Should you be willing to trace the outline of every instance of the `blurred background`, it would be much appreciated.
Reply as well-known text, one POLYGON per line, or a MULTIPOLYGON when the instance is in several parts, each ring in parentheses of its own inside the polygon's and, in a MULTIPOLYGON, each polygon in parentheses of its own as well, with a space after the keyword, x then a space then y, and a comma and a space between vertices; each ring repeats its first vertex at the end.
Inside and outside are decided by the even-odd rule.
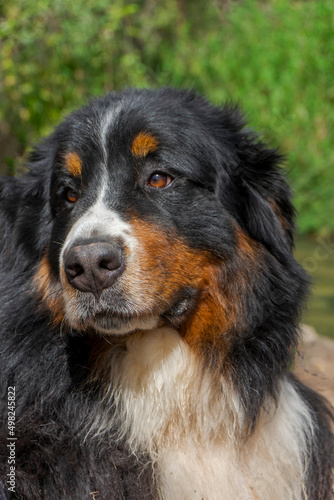
POLYGON ((304 319, 321 334, 334 337, 334 168, 334 1, 328 0, 133 0, 1 0, 0 7, 1 76, 0 81, 0 174, 22 174, 28 149, 52 130, 62 117, 94 96, 125 87, 158 87, 164 85, 192 88, 206 95, 215 105, 227 100, 236 101, 241 105, 251 126, 259 131, 272 146, 279 146, 288 159, 286 169, 295 194, 299 232, 296 251, 297 258, 314 278, 314 295, 304 319))

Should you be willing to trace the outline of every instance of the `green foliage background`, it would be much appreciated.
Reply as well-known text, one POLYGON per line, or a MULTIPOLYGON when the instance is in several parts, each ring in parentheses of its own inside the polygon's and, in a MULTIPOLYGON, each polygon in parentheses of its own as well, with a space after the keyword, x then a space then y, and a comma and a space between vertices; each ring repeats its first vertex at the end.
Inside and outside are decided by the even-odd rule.
POLYGON ((240 102, 251 125, 263 134, 265 139, 288 155, 288 168, 295 194, 295 200, 299 215, 299 227, 302 232, 334 233, 333 201, 334 197, 334 33, 334 2, 330 0, 210 0, 169 0, 165 2, 150 0, 52 0, 4 0, 0 5, 1 64, 0 97, 0 135, 3 144, 14 138, 15 151, 4 158, 0 151, 7 172, 20 168, 20 160, 28 147, 50 131, 63 115, 84 103, 90 97, 127 86, 154 87, 165 85, 194 88, 218 104, 227 99, 240 102))

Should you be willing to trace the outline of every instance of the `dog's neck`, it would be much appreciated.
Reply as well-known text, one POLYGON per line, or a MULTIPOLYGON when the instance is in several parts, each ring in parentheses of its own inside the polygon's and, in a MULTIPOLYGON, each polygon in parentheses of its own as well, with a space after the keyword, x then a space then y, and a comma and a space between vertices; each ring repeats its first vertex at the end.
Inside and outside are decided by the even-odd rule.
POLYGON ((176 498, 239 498, 243 500, 253 499, 253 488, 260 492, 258 499, 266 500, 272 491, 271 476, 282 479, 277 500, 284 500, 289 497, 283 496, 293 488, 295 495, 290 498, 300 498, 304 465, 298 451, 306 449, 304 431, 308 414, 304 405, 288 381, 283 381, 280 399, 277 406, 272 402, 261 415, 253 435, 246 441, 243 434, 243 409, 237 394, 233 391, 231 383, 222 375, 211 373, 209 369, 202 366, 201 362, 175 330, 166 327, 135 334, 122 343, 111 345, 108 353, 101 354, 96 364, 103 369, 103 379, 108 381, 102 409, 90 430, 91 434, 100 434, 115 428, 119 429, 118 439, 124 439, 130 451, 138 455, 145 452, 156 465, 158 486, 162 498, 169 500, 176 498), (296 434, 296 429, 300 428, 301 432, 296 434))
MULTIPOLYGON (((198 440, 206 443, 213 440, 226 439, 226 434, 231 437, 239 434, 242 427, 242 410, 238 398, 234 396, 231 384, 221 376, 216 376, 203 366, 201 361, 175 330, 165 327, 146 332, 139 332, 128 338, 123 345, 111 346, 109 352, 101 355, 95 364, 100 370, 103 365, 103 379, 108 381, 104 400, 107 405, 117 405, 117 425, 121 430, 121 435, 125 437, 132 451, 148 450, 152 453, 163 443, 165 447, 170 442, 174 446, 176 442, 185 439, 189 433, 198 440)), ((109 427, 107 414, 106 418, 94 423, 95 430, 102 431, 109 427)))

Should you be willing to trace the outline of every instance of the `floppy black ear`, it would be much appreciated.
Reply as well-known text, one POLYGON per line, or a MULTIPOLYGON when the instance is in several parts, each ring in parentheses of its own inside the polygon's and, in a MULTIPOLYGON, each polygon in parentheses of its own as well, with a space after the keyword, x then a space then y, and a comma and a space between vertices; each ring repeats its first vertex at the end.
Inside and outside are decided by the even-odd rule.
POLYGON ((9 176, 2 176, 0 179, 0 211, 1 223, 0 227, 4 224, 9 223, 9 224, 14 222, 19 204, 16 202, 20 200, 22 193, 22 187, 17 179, 13 177, 9 176))
POLYGON ((0 251, 1 255, 7 254, 8 250, 13 244, 15 229, 15 222, 17 218, 18 207, 20 206, 20 202, 22 195, 22 187, 20 183, 17 179, 8 176, 8 177, 0 177, 0 251))
POLYGON ((245 130, 241 130, 234 136, 235 152, 235 163, 229 166, 229 179, 224 181, 224 185, 220 185, 220 197, 232 212, 240 225, 250 236, 264 245, 273 253, 279 255, 286 251, 290 252, 293 245, 294 217, 294 210, 291 200, 291 193, 281 166, 284 162, 284 158, 275 150, 267 147, 264 143, 260 142, 255 134, 245 130))
POLYGON ((2 238, 6 245, 14 249, 16 254, 23 252, 27 258, 31 262, 38 257, 47 244, 51 228, 51 217, 49 203, 50 182, 55 152, 51 140, 46 140, 31 153, 27 166, 28 172, 18 179, 9 177, 2 179, 2 186, 0 198, 1 214, 1 224, 4 220, 5 232, 2 238))

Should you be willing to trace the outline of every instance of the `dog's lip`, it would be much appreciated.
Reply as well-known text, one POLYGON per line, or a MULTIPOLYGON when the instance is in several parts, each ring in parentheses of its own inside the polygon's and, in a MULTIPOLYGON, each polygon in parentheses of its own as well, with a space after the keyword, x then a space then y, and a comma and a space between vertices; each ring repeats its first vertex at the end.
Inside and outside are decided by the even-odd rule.
POLYGON ((106 311, 99 312, 90 318, 89 322, 89 326, 99 333, 111 335, 127 335, 139 330, 149 330, 158 326, 159 322, 159 316, 150 315, 126 314, 108 310, 106 311))
POLYGON ((200 291, 191 287, 187 287, 179 292, 174 296, 167 309, 163 309, 160 304, 156 304, 156 307, 145 311, 127 307, 121 302, 117 304, 117 300, 112 304, 97 304, 86 312, 80 323, 80 330, 89 330, 104 334, 118 335, 125 334, 139 330, 149 330, 163 324, 167 324, 175 328, 179 327, 191 313, 196 305, 200 291))
POLYGON ((98 325, 104 328, 104 325, 114 325, 115 328, 121 327, 130 322, 137 317, 134 315, 127 314, 111 311, 103 311, 95 314, 91 317, 90 322, 98 325))

